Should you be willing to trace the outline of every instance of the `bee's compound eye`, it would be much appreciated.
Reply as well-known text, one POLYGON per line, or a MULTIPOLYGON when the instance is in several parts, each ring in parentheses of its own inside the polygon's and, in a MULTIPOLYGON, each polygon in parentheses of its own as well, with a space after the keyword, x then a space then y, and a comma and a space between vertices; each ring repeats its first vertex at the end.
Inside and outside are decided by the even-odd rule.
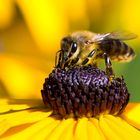
POLYGON ((76 52, 77 48, 77 43, 76 42, 72 42, 71 47, 71 51, 72 53, 76 52))

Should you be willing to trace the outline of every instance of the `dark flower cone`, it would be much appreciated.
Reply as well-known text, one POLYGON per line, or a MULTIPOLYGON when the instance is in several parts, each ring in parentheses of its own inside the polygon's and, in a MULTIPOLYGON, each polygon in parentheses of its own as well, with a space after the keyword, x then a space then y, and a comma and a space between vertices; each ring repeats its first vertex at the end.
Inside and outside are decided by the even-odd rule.
POLYGON ((97 68, 89 66, 85 67, 77 67, 67 70, 69 71, 63 70, 58 68, 53 70, 49 77, 45 79, 45 83, 43 85, 43 90, 41 90, 42 95, 45 105, 49 105, 52 109, 54 113, 60 114, 63 117, 71 116, 76 117, 80 117, 84 116, 89 117, 97 117, 101 114, 104 113, 116 115, 120 114, 123 111, 127 104, 129 99, 129 94, 125 83, 123 78, 116 78, 111 81, 110 81, 108 76, 106 75, 104 71, 102 71, 97 68))

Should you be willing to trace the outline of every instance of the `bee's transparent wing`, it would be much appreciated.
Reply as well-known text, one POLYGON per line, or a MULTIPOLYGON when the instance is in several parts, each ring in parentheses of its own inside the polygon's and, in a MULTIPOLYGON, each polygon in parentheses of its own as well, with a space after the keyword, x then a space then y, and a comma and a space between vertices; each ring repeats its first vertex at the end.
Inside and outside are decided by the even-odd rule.
POLYGON ((103 39, 114 39, 125 40, 129 40, 134 39, 138 36, 136 34, 126 31, 117 31, 115 32, 107 33, 108 35, 103 39))
POLYGON ((129 31, 117 31, 109 33, 98 34, 94 37, 91 39, 92 44, 94 42, 98 42, 98 43, 104 40, 116 39, 121 40, 129 40, 134 39, 138 36, 136 34, 128 32, 129 31))

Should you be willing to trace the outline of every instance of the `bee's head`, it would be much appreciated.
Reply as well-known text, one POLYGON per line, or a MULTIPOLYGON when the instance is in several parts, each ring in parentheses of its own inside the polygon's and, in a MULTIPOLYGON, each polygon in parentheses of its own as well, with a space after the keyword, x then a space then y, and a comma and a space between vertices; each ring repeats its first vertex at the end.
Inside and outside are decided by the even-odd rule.
POLYGON ((76 52, 78 45, 77 43, 72 37, 68 36, 66 37, 64 37, 61 41, 61 50, 64 56, 64 60, 66 61, 69 57, 71 57, 72 54, 76 52))
POLYGON ((72 38, 73 37, 68 36, 66 37, 64 37, 61 41, 61 47, 62 51, 67 52, 72 51, 74 53, 76 51, 77 47, 77 41, 72 38))
POLYGON ((75 32, 65 37, 61 40, 61 50, 65 52, 66 53, 71 53, 69 52, 74 53, 75 53, 78 47, 80 47, 80 48, 85 46, 88 45, 92 44, 91 42, 93 41, 91 40, 94 36, 95 35, 91 32, 87 31, 77 31, 79 32, 75 32))

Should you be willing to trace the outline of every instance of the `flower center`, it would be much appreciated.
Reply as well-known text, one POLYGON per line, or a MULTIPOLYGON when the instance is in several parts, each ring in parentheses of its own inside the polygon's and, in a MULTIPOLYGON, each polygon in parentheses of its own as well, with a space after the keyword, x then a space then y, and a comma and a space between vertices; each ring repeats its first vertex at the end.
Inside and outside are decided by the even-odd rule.
POLYGON ((63 70, 58 68, 53 70, 49 77, 45 79, 45 82, 41 91, 44 103, 52 108, 54 113, 58 113, 59 114, 63 117, 71 116, 76 117, 80 117, 84 116, 89 117, 96 117, 100 115, 101 114, 106 113, 116 115, 120 114, 124 109, 128 102, 129 98, 129 94, 125 83, 123 78, 116 78, 111 81, 109 81, 109 79, 105 72, 100 70, 97 68, 89 66, 85 67, 86 66, 82 67, 77 67, 67 70, 69 71, 63 70))

